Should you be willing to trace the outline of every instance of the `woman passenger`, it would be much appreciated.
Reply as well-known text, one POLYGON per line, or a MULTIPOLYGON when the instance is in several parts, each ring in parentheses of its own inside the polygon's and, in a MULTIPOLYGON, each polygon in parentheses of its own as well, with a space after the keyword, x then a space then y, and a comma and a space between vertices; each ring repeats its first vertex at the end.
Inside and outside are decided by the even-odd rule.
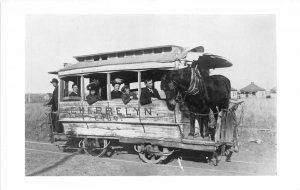
POLYGON ((119 91, 120 87, 120 86, 123 82, 122 81, 124 80, 117 78, 113 80, 112 83, 112 84, 114 88, 111 92, 111 99, 114 99, 121 98, 122 92, 119 91))
POLYGON ((130 92, 130 89, 128 85, 124 85, 126 86, 123 86, 121 90, 123 93, 121 97, 123 102, 125 105, 129 103, 132 99, 138 99, 136 94, 132 92, 130 92))
POLYGON ((90 85, 88 88, 88 89, 90 92, 90 94, 86 97, 87 101, 88 104, 91 105, 98 101, 101 101, 101 97, 100 94, 98 94, 96 93, 97 89, 98 88, 94 85, 90 85))

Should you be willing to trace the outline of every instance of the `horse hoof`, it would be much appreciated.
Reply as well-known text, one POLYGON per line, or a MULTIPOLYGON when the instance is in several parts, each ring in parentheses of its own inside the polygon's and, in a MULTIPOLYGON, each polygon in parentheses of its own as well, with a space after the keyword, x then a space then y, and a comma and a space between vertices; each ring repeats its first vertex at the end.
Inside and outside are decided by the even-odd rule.
POLYGON ((193 133, 189 133, 188 136, 190 136, 194 137, 195 134, 193 133))
POLYGON ((194 137, 195 139, 194 134, 190 134, 192 133, 188 134, 187 138, 190 139, 194 139, 194 137))

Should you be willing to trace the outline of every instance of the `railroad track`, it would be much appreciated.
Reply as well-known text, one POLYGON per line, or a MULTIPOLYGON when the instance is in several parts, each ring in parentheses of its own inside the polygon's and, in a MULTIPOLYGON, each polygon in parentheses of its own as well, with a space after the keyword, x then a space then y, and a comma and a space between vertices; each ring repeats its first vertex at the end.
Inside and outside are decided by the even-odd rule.
MULTIPOLYGON (((179 163, 174 161, 170 163, 162 165, 152 164, 154 167, 173 168, 181 169, 182 171, 191 170, 197 170, 213 172, 219 172, 230 175, 261 175, 254 172, 249 172, 232 170, 232 168, 230 169, 224 169, 218 166, 216 167, 210 166, 212 167, 207 167, 208 164, 203 163, 199 164, 198 162, 193 164, 192 161, 186 161, 184 160, 179 163), (190 166, 192 165, 198 165, 196 166, 190 166)), ((71 155, 75 153, 66 152, 62 152, 55 148, 53 144, 49 143, 40 142, 32 141, 25 141, 26 145, 31 147, 25 147, 26 153, 30 152, 34 152, 50 154, 65 155, 71 155), (42 147, 44 148, 39 147, 37 146, 44 146, 42 147)), ((109 158, 104 157, 100 158, 102 161, 125 163, 123 164, 129 163, 138 165, 142 165, 147 164, 139 160, 137 161, 129 159, 131 158, 119 156, 118 155, 113 157, 109 158)), ((246 165, 251 168, 259 167, 270 164, 271 163, 264 163, 252 162, 240 160, 232 160, 230 164, 246 165)), ((78 154, 78 156, 85 156, 89 156, 85 154, 78 154)), ((186 157, 184 158, 188 158, 190 157, 186 157)), ((75 154, 77 154, 76 151, 75 154)))

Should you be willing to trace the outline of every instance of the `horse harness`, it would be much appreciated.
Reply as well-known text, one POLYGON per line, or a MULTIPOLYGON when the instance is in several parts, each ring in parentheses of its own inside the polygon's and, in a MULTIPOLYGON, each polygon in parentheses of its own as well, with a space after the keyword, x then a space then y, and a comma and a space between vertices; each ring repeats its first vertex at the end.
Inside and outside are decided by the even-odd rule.
MULTIPOLYGON (((197 65, 196 68, 191 68, 191 78, 189 87, 183 94, 183 99, 181 93, 178 91, 176 99, 177 101, 181 100, 180 102, 186 101, 185 100, 185 98, 188 96, 192 95, 196 95, 201 92, 204 92, 205 98, 207 98, 206 92, 207 93, 205 84, 200 80, 203 80, 199 70, 197 69, 197 65)), ((178 85, 174 80, 172 82, 178 85)))
MULTIPOLYGON (((186 97, 192 95, 196 95, 201 92, 205 92, 204 93, 205 98, 207 98, 207 90, 205 84, 200 80, 203 80, 200 72, 197 68, 197 65, 195 68, 191 68, 191 78, 189 87, 183 94, 183 99, 179 90, 176 97, 176 101, 181 103, 185 101, 186 97)), ((212 113, 206 114, 202 114, 189 111, 190 113, 195 115, 198 116, 208 116, 212 113)), ((218 112, 214 112, 211 114, 219 114, 219 113, 221 110, 216 111, 218 112)), ((228 112, 228 109, 222 109, 222 111, 228 112)), ((178 86, 178 85, 173 79, 172 82, 178 86)))

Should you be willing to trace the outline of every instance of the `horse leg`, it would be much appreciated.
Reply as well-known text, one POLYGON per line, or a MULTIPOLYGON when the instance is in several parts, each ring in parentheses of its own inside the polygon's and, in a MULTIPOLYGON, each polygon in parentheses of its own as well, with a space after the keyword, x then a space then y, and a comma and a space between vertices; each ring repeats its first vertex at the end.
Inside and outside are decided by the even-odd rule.
POLYGON ((211 107, 212 112, 213 111, 215 122, 215 126, 214 124, 213 128, 210 128, 210 132, 209 132, 211 135, 211 140, 213 140, 214 142, 215 138, 214 140, 216 125, 217 125, 218 117, 218 112, 217 107, 213 106, 215 107, 211 107))
POLYGON ((195 132, 195 115, 191 113, 190 116, 190 131, 188 135, 189 136, 194 136, 195 132))
POLYGON ((197 116, 198 123, 200 130, 200 134, 203 139, 205 135, 205 131, 203 129, 203 120, 202 116, 197 116))
POLYGON ((213 107, 210 107, 213 112, 215 120, 217 121, 218 117, 218 110, 216 106, 211 106, 213 107))
POLYGON ((205 135, 203 136, 209 136, 210 133, 209 130, 208 126, 209 118, 208 116, 203 116, 202 119, 202 124, 204 132, 205 135))

